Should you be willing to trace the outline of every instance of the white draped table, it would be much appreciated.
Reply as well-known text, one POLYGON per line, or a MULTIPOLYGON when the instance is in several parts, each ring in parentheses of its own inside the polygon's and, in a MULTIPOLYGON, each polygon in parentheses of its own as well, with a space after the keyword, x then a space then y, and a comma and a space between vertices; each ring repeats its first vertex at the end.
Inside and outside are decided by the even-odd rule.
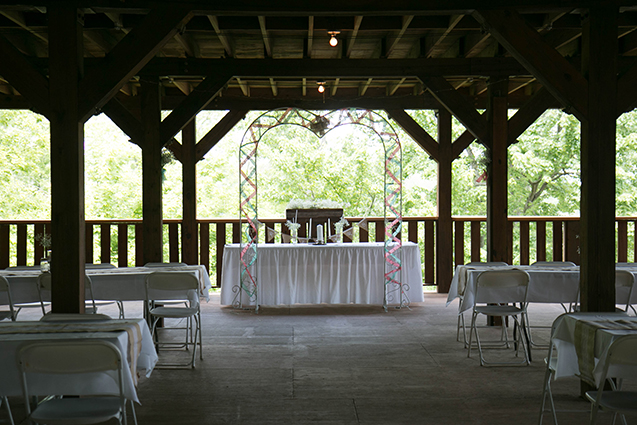
MULTIPOLYGON (((159 271, 184 271, 192 273, 200 280, 200 296, 209 301, 209 291, 211 284, 207 269, 202 265, 188 265, 186 266, 139 267, 110 268, 106 269, 87 269, 86 274, 90 276, 93 284, 93 294, 95 299, 126 301, 136 301, 145 300, 145 279, 148 274, 159 271)), ((37 277, 40 273, 38 269, 32 270, 0 270, 0 276, 4 276, 9 282, 13 303, 35 302, 39 301, 37 285, 37 277)), ((3 293, 0 297, 0 306, 9 302, 3 293)))
MULTIPOLYGON (((384 297, 384 273, 385 263, 383 243, 344 243, 320 245, 298 244, 259 244, 257 249, 258 303, 264 305, 316 304, 322 303, 335 304, 345 304, 349 303, 382 305, 384 297)), ((402 249, 402 282, 410 302, 424 302, 420 250, 416 243, 405 242, 402 249)), ((225 245, 222 270, 221 305, 232 305, 235 300, 236 290, 240 280, 240 244, 225 245)), ((254 304, 245 293, 241 293, 243 305, 254 304)), ((388 303, 399 304, 398 294, 394 293, 394 300, 390 299, 388 303)))
MULTIPOLYGON (((527 301, 534 303, 574 303, 578 301, 579 287, 579 267, 563 267, 513 266, 500 266, 458 265, 454 274, 449 292, 447 302, 447 306, 456 298, 460 298, 460 312, 466 311, 473 308, 475 297, 476 282, 479 274, 487 270, 518 269, 526 271, 530 277, 527 301)), ((626 303, 627 292, 622 290, 616 292, 618 304, 626 303)), ((637 291, 633 291, 631 298, 631 304, 637 302, 637 291)), ((624 267, 617 270, 627 270, 634 274, 637 274, 637 269, 624 267)))
MULTIPOLYGON (((80 339, 98 339, 108 341, 116 345, 120 350, 125 363, 124 372, 124 391, 127 399, 139 402, 136 390, 137 374, 149 377, 158 359, 149 329, 144 319, 113 319, 102 321, 72 322, 40 322, 36 321, 6 322, 0 324, 0 396, 22 396, 20 372, 17 367, 16 355, 20 347, 28 342, 80 339)), ((112 372, 102 372, 79 375, 74 377, 53 378, 42 376, 30 383, 33 394, 56 394, 56 379, 72 379, 77 389, 77 395, 118 394, 119 389, 111 376, 112 372)))

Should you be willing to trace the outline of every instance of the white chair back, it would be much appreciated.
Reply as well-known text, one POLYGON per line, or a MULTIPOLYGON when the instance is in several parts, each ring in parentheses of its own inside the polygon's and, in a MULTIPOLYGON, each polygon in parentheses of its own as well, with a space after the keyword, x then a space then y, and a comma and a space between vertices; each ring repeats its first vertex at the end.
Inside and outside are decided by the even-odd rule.
POLYGON ((482 272, 477 278, 475 300, 476 303, 521 303, 526 304, 527 293, 528 291, 529 275, 525 271, 516 269, 508 269, 506 270, 491 270, 482 272))
POLYGON ((157 271, 149 274, 146 279, 147 300, 160 300, 164 299, 177 300, 186 300, 190 301, 192 305, 199 302, 198 295, 199 281, 193 274, 187 272, 167 271, 157 271))
POLYGON ((470 266, 480 266, 491 267, 504 266, 508 266, 508 263, 504 262, 470 262, 465 265, 470 266))
POLYGON ((577 267, 577 266, 574 262, 568 261, 537 261, 530 265, 533 267, 561 268, 559 267, 577 267))
POLYGON ((616 270, 615 277, 616 303, 624 306, 624 311, 628 311, 628 309, 631 303, 631 299, 635 284, 635 276, 630 272, 626 270, 616 270))
POLYGON ((186 263, 178 262, 170 262, 166 263, 160 262, 149 262, 144 265, 144 267, 175 267, 184 266, 188 265, 186 263))
POLYGON ((85 270, 94 269, 113 269, 118 267, 110 263, 86 263, 85 266, 85 270))

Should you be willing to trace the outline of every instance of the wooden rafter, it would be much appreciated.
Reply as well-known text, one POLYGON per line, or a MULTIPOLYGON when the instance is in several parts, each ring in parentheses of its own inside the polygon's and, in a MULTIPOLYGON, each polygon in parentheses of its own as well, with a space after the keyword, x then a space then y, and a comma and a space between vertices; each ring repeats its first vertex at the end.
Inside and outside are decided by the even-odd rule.
POLYGON ((249 110, 230 110, 196 145, 195 158, 196 162, 202 160, 207 153, 240 121, 245 117, 249 110))
POLYGON ((401 40, 408 28, 412 21, 414 17, 413 15, 406 15, 408 16, 403 16, 402 21, 402 26, 398 33, 393 36, 393 40, 391 44, 388 48, 386 52, 385 56, 389 58, 392 54, 401 40))
POLYGON ((233 57, 233 53, 230 42, 228 38, 221 30, 219 25, 217 16, 208 15, 209 22, 210 22, 215 32, 225 51, 227 57, 233 57))
POLYGON ((80 105, 78 113, 81 121, 85 121, 106 102, 161 49, 165 43, 173 37, 177 31, 178 26, 188 21, 192 15, 190 9, 161 6, 156 9, 150 11, 141 24, 124 37, 105 58, 105 66, 94 68, 83 79, 80 84, 80 105))
POLYGON ((34 30, 27 25, 26 21, 22 12, 14 10, 2 10, 0 13, 8 19, 27 31, 31 34, 36 38, 48 45, 48 38, 47 34, 34 30))
POLYGON ((330 88, 330 92, 331 96, 335 96, 337 92, 339 83, 340 83, 340 78, 336 78, 330 88))
POLYGON ((273 96, 275 96, 275 98, 278 94, 278 89, 275 81, 274 78, 270 77, 269 80, 269 81, 273 96))
POLYGON ((187 34, 183 34, 178 32, 175 36, 175 40, 180 44, 188 57, 200 57, 200 51, 199 46, 193 38, 187 34))
POLYGON ((484 50, 486 46, 492 42, 491 35, 486 32, 484 33, 468 35, 465 44, 465 52, 464 56, 467 58, 476 57, 484 50))
POLYGON ((413 140, 435 160, 439 162, 439 149, 438 142, 432 137, 408 114, 403 110, 387 110, 388 116, 398 123, 413 140))
POLYGON ((516 11, 510 10, 501 11, 491 10, 481 10, 473 14, 477 20, 486 27, 489 31, 510 53, 515 58, 531 72, 551 93, 574 113, 581 120, 586 120, 588 113, 588 83, 581 73, 553 48, 544 41, 539 33, 528 25, 516 11))
POLYGON ((308 19, 308 29, 307 50, 307 57, 312 58, 313 45, 314 29, 314 16, 309 16, 308 19))
POLYGON ((466 98, 460 93, 455 90, 443 77, 420 76, 419 78, 437 100, 450 112, 482 143, 488 146, 489 142, 489 132, 487 122, 466 98))
POLYGON ((406 79, 406 77, 402 77, 399 81, 389 84, 387 88, 387 95, 392 97, 404 82, 406 79))
POLYGON ((225 75, 215 75, 207 76, 204 81, 197 86, 188 97, 161 122, 160 129, 160 142, 165 145, 168 142, 189 122, 212 100, 227 83, 229 76, 225 75))
POLYGON ((346 53, 345 57, 349 58, 350 57, 353 50, 358 33, 363 19, 363 16, 355 16, 354 19, 354 26, 351 34, 349 38, 346 53))
POLYGON ((250 95, 250 87, 247 82, 241 80, 241 78, 237 77, 236 78, 237 82, 244 96, 249 97, 250 95))
POLYGON ((4 59, 0 61, 0 74, 10 82, 12 86, 18 90, 29 102, 37 112, 49 117, 51 113, 49 101, 49 88, 48 79, 38 72, 24 56, 12 45, 8 42, 4 36, 0 35, 0 56, 4 59))
POLYGON ((265 16, 258 16, 258 19, 262 37, 265 49, 266 57, 272 57, 272 50, 270 38, 267 29, 266 24, 266 20, 265 16))
POLYGON ((364 96, 367 90, 370 86, 373 80, 373 78, 368 78, 366 82, 361 84, 359 88, 359 96, 364 96))
POLYGON ((555 104, 555 99, 547 89, 541 88, 527 103, 524 107, 520 108, 508 121, 508 144, 510 145, 517 142, 517 138, 545 112, 549 108, 555 104))
POLYGON ((444 40, 451 32, 462 19, 464 15, 459 14, 457 15, 451 15, 449 19, 449 25, 445 30, 440 36, 436 37, 435 41, 428 47, 424 53, 423 57, 429 58, 432 56, 433 52, 438 45, 444 41, 444 40))

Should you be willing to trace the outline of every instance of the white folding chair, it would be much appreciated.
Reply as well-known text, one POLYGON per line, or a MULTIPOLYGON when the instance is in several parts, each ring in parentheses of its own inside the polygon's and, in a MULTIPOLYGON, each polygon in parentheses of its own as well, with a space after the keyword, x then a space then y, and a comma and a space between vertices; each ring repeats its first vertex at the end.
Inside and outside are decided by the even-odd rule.
POLYGON ((16 321, 16 314, 12 300, 10 287, 9 283, 5 277, 0 276, 0 295, 3 293, 7 300, 7 304, 9 309, 5 311, 5 310, 0 311, 0 321, 7 319, 11 319, 11 321, 16 321))
POLYGON ((590 425, 595 424, 599 410, 614 412, 613 425, 617 414, 621 415, 623 423, 627 423, 624 414, 637 414, 637 392, 621 390, 624 379, 637 379, 637 335, 626 335, 617 338, 609 346, 606 356, 599 360, 603 362, 601 376, 598 389, 594 391, 586 391, 586 397, 591 403, 590 425), (613 391, 605 391, 605 384, 608 380, 613 391), (613 380, 617 378, 617 385, 613 380))
MULTIPOLYGON (((122 424, 127 424, 126 411, 127 400, 124 395, 123 384, 123 365, 122 356, 118 348, 108 341, 87 339, 45 341, 25 344, 18 352, 17 359, 19 369, 22 375, 22 388, 29 421, 39 424, 65 424, 72 425, 100 423, 115 418, 122 424), (118 388, 117 394, 80 397, 48 397, 31 410, 31 397, 46 396, 81 395, 64 375, 107 373, 115 381, 118 388), (60 376, 56 381, 56 394, 38 394, 33 389, 33 373, 40 377, 44 375, 60 376)), ((136 421, 133 403, 131 403, 135 425, 136 421)))
POLYGON ((574 262, 568 261, 537 261, 531 264, 532 267, 546 267, 551 268, 558 267, 556 268, 563 267, 577 267, 577 266, 574 262))
POLYGON ((630 271, 626 270, 618 269, 615 274, 616 303, 624 307, 619 309, 627 313, 628 313, 629 308, 632 308, 631 300, 635 284, 635 276, 630 271))
POLYGON ((17 316, 23 308, 40 308, 42 312, 42 316, 46 314, 46 307, 48 307, 52 304, 48 301, 44 301, 42 294, 42 290, 50 293, 51 286, 50 285, 50 276, 49 272, 45 272, 40 274, 37 279, 36 283, 39 297, 39 301, 33 302, 19 303, 13 304, 16 309, 16 319, 17 316))
POLYGON ((0 396, 0 408, 4 402, 4 404, 5 404, 9 421, 10 425, 15 425, 14 422, 8 399, 6 396, 0 396))
POLYGON ((170 262, 166 263, 160 262, 149 262, 145 264, 144 263, 144 267, 173 267, 184 266, 188 265, 186 263, 178 262, 170 262))
POLYGON ((557 368, 557 358, 555 355, 556 348, 554 342, 555 330, 562 317, 569 313, 564 313, 555 319, 551 327, 551 333, 547 357, 544 359, 546 368, 545 373, 543 386, 542 397, 539 420, 539 425, 542 425, 544 414, 548 411, 550 411, 552 415, 554 425, 558 424, 556 412, 565 413, 582 413, 590 411, 588 410, 580 410, 564 409, 556 410, 550 381, 555 379, 557 368), (549 410, 546 409, 546 401, 548 397, 549 403, 549 410))
POLYGON ((119 318, 121 319, 125 318, 124 313, 124 307, 122 301, 116 300, 95 300, 94 296, 92 279, 87 275, 85 275, 85 291, 87 291, 90 299, 86 300, 85 311, 95 314, 97 313, 99 307, 116 304, 118 308, 119 312, 119 318))
MULTIPOLYGON (((465 348, 467 348, 468 340, 467 342, 466 328, 465 324, 464 313, 461 309, 463 304, 464 296, 464 287, 459 289, 458 293, 459 303, 457 330, 457 342, 459 340, 460 329, 462 329, 464 345, 465 348)), ((508 266, 507 262, 470 262, 465 265, 468 266, 476 266, 491 267, 508 266)))
POLYGON ((496 365, 515 365, 530 364, 528 352, 528 337, 525 322, 529 276, 525 271, 516 269, 508 269, 506 270, 493 270, 482 272, 478 277, 476 283, 475 302, 472 317, 468 346, 468 357, 471 357, 472 337, 475 333, 481 366, 496 365), (484 358, 482 345, 476 324, 476 319, 479 314, 501 318, 504 335, 507 342, 505 318, 510 316, 514 321, 514 342, 517 357, 521 346, 524 353, 524 362, 487 362, 484 358), (514 304, 519 303, 519 307, 514 304))
POLYGON ((86 263, 85 266, 85 270, 98 269, 113 269, 118 267, 110 263, 86 263))
MULTIPOLYGON (((148 316, 151 320, 151 332, 156 343, 157 350, 184 347, 187 351, 191 345, 193 351, 191 361, 187 363, 166 363, 158 364, 157 367, 164 368, 174 368, 195 367, 195 361, 197 346, 199 344, 200 359, 203 360, 202 343, 201 317, 198 291, 199 283, 196 277, 191 273, 170 271, 157 271, 149 274, 146 279, 146 300, 148 316), (174 342, 166 341, 160 342, 158 332, 158 322, 162 319, 186 319, 186 338, 184 342, 174 342), (162 299, 167 299, 186 303, 186 306, 164 306, 162 299), (156 302, 161 305, 156 306, 156 302)), ((161 327, 163 332, 182 328, 161 327)))

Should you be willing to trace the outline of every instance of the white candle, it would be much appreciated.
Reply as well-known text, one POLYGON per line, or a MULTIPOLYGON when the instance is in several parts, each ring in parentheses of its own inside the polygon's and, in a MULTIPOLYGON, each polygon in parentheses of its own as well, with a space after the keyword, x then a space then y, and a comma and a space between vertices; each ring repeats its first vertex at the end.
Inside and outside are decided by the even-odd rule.
POLYGON ((297 223, 298 212, 298 208, 295 213, 295 216, 294 223, 297 223))
POLYGON ((323 241, 323 226, 321 225, 317 225, 317 239, 319 243, 322 243, 323 241))
POLYGON ((311 239, 312 233, 312 218, 310 218, 309 221, 309 230, 308 239, 311 239))
POLYGON ((328 240, 331 236, 331 223, 329 218, 328 217, 327 224, 327 232, 328 240))

